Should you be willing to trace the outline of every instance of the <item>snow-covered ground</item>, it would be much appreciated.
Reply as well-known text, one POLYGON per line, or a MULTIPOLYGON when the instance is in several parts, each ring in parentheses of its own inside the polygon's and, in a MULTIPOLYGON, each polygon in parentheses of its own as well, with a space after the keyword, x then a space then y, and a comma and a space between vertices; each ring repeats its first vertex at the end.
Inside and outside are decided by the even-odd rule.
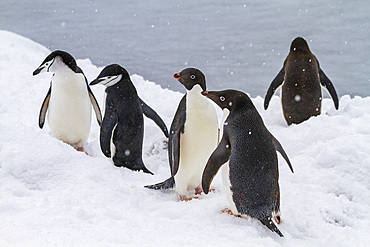
MULTIPOLYGON (((0 118, 0 246, 178 246, 182 245, 201 246, 368 246, 370 239, 370 127, 370 98, 341 96, 339 111, 335 110, 330 98, 323 99, 322 114, 299 125, 287 126, 283 118, 279 96, 274 96, 267 111, 263 111, 263 100, 260 96, 252 99, 268 128, 279 140, 284 147, 293 165, 295 173, 291 173, 283 159, 279 155, 282 222, 279 226, 285 237, 281 238, 256 221, 237 218, 220 212, 229 205, 222 192, 221 180, 218 175, 212 185, 217 191, 188 202, 180 202, 174 191, 162 192, 145 189, 144 185, 160 182, 170 175, 163 133, 151 120, 145 119, 145 130, 143 155, 146 166, 154 172, 154 176, 113 166, 101 153, 99 145, 99 128, 94 118, 90 136, 86 149, 89 155, 79 152, 52 137, 47 125, 42 130, 38 128, 38 116, 41 104, 47 92, 51 75, 46 73, 33 78, 32 73, 51 51, 28 39, 6 31, 0 31, 0 118)), ((165 89, 136 75, 131 76, 141 98, 159 114, 169 127, 182 94, 165 89)), ((89 81, 95 78, 102 69, 95 66, 88 59, 82 60, 76 61, 84 71, 89 81)), ((102 108, 104 87, 94 85, 92 89, 102 108)), ((212 91, 212 82, 208 81, 208 88, 212 91)), ((184 68, 174 68, 175 73, 184 68)))

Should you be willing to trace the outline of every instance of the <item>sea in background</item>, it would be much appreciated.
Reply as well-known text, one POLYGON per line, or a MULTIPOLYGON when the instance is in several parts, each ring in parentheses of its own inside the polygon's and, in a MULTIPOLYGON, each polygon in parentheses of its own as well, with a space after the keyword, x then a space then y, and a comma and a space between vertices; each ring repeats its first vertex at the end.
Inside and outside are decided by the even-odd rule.
POLYGON ((117 63, 123 66, 132 74, 137 74, 166 88, 177 91, 185 92, 184 88, 171 76, 187 67, 197 67, 206 74, 208 89, 213 90, 228 88, 240 89, 254 97, 258 95, 264 96, 271 82, 281 68, 288 53, 291 41, 298 36, 304 37, 308 42, 311 50, 317 57, 323 70, 332 81, 339 96, 346 95, 370 96, 370 1, 341 1, 337 0, 303 1, 267 1, 207 1, 203 0, 175 1, 139 1, 135 0, 121 1, 77 1, 67 0, 51 1, 47 0, 29 1, 23 0, 17 1, 1 0, 0 29, 17 33, 44 45, 51 50, 61 49, 69 52, 77 59, 89 58, 95 65, 102 67, 109 64, 117 63))

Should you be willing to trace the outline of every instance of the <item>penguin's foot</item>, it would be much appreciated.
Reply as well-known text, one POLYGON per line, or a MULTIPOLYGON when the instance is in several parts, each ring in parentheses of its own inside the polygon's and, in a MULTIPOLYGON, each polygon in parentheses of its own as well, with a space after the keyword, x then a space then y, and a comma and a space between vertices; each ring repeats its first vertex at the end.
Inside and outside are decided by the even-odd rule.
POLYGON ((280 224, 282 222, 280 210, 276 211, 274 211, 272 212, 272 216, 274 220, 277 224, 280 224))
POLYGON ((201 187, 199 186, 195 188, 195 195, 200 195, 203 191, 201 187))
POLYGON ((187 201, 185 202, 190 201, 193 199, 198 199, 198 197, 193 197, 189 198, 184 195, 180 195, 180 200, 183 201, 187 201))
POLYGON ((80 152, 83 152, 87 155, 89 154, 85 151, 84 150, 84 148, 82 147, 78 147, 76 150, 80 152))
POLYGON ((242 216, 238 215, 233 214, 233 213, 230 209, 226 208, 224 209, 220 212, 225 213, 226 213, 233 216, 237 217, 241 217, 242 216))
POLYGON ((281 221, 281 216, 279 215, 274 216, 273 218, 277 224, 280 224, 282 220, 281 221))

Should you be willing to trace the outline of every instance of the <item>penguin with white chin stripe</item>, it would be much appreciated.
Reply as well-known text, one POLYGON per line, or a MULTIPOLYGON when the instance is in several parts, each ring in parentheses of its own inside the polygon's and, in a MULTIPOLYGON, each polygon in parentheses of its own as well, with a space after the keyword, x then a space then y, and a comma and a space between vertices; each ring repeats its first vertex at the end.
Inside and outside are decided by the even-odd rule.
POLYGON ((195 194, 199 194, 202 192, 201 179, 204 168, 209 157, 216 147, 218 140, 218 120, 215 108, 209 100, 201 95, 202 91, 206 90, 206 82, 204 74, 200 70, 193 68, 187 68, 174 75, 175 79, 185 86, 187 92, 183 97, 180 102, 171 126, 168 147, 170 168, 171 170, 171 177, 163 182, 153 185, 145 186, 146 188, 155 189, 169 189, 174 188, 180 196, 180 200, 187 200, 187 192, 195 189, 195 194))
POLYGON ((137 171, 142 170, 147 173, 154 174, 145 167, 142 158, 142 150, 144 130, 143 114, 154 121, 161 129, 165 136, 168 137, 168 131, 164 122, 157 113, 140 99, 127 71, 118 64, 112 64, 104 68, 95 80, 90 83, 90 85, 100 84, 106 86, 106 96, 105 111, 100 133, 100 141, 101 149, 105 156, 112 159, 115 166, 120 167, 125 167, 129 169, 137 171))
POLYGON ((91 105, 93 106, 99 125, 101 124, 102 120, 100 109, 98 104, 87 82, 87 80, 83 72, 78 66, 74 58, 68 52, 57 50, 48 55, 39 67, 33 73, 34 76, 40 73, 52 71, 53 75, 48 92, 43 102, 39 116, 39 127, 43 128, 47 112, 48 115, 48 122, 52 135, 58 139, 74 147, 79 151, 84 151, 84 146, 89 136, 91 124, 91 105))

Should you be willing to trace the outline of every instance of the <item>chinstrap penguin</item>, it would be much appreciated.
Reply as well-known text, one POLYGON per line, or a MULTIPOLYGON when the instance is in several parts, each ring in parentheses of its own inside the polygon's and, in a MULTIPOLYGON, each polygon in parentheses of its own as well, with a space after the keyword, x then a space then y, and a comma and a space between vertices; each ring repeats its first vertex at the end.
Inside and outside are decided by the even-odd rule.
POLYGON ((118 64, 113 64, 104 68, 95 80, 90 83, 90 85, 100 84, 106 86, 105 93, 106 91, 105 113, 101 127, 100 138, 101 149, 105 156, 112 159, 115 166, 119 167, 123 166, 132 170, 142 170, 147 173, 154 174, 145 167, 142 158, 142 152, 144 129, 143 114, 154 121, 161 129, 166 137, 168 137, 168 131, 165 124, 158 114, 141 99, 140 99, 127 71, 118 64))
POLYGON ((338 109, 339 105, 337 94, 333 85, 329 78, 325 74, 321 68, 317 59, 311 52, 306 41, 302 37, 297 37, 292 42, 289 53, 286 59, 285 59, 283 67, 272 82, 266 94, 264 104, 265 111, 267 109, 270 101, 276 90, 282 85, 281 92, 282 107, 286 122, 290 125, 293 123, 298 124, 308 119, 312 116, 316 116, 321 113, 322 91, 321 86, 323 86, 329 93, 334 102, 335 109, 338 109))
POLYGON ((42 104, 39 116, 39 127, 43 129, 46 113, 48 114, 48 122, 52 135, 58 139, 76 148, 77 150, 82 151, 90 133, 91 121, 91 106, 92 104, 99 126, 102 120, 100 109, 98 104, 89 86, 86 78, 82 71, 77 65, 75 59, 67 52, 57 50, 48 55, 38 68, 33 73, 34 76, 40 73, 47 72, 53 73, 50 87, 42 104))
POLYGON ((208 193, 211 182, 221 166, 225 164, 228 169, 227 178, 223 177, 225 188, 230 205, 232 214, 244 217, 251 217, 257 219, 272 231, 283 237, 283 235, 276 226, 272 219, 280 223, 280 199, 278 161, 276 151, 280 152, 288 164, 292 172, 294 172, 287 155, 278 141, 266 128, 261 117, 250 99, 245 93, 234 90, 226 90, 222 91, 208 91, 201 93, 212 100, 223 109, 225 116, 222 139, 208 161, 202 177, 202 187, 205 193, 208 193))
POLYGON ((207 161, 210 155, 217 146, 218 136, 218 121, 215 108, 209 100, 201 95, 202 91, 206 90, 206 82, 204 74, 199 70, 195 68, 187 68, 174 75, 175 79, 185 86, 187 92, 183 97, 180 102, 171 125, 168 147, 169 161, 171 173, 171 177, 163 182, 158 184, 147 186, 147 188, 156 189, 165 189, 174 188, 179 195, 181 200, 187 200, 187 191, 195 190, 195 194, 199 194, 202 192, 201 183, 201 176, 207 161))

